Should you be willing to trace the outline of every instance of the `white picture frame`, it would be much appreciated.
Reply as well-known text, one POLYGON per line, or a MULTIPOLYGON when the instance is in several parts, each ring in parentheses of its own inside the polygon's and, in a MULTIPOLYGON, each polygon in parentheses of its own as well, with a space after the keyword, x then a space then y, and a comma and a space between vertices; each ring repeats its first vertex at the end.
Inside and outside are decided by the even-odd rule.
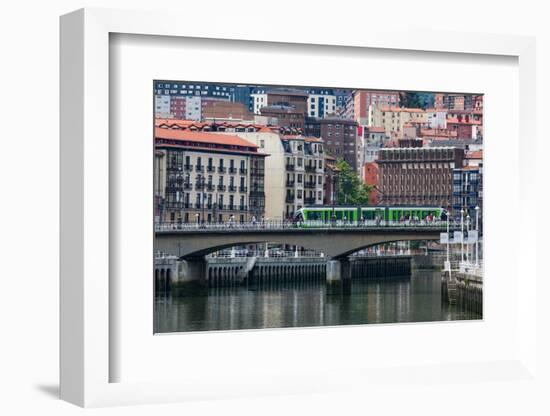
MULTIPOLYGON (((442 54, 468 54, 499 55, 517 58, 519 69, 519 139, 530 144, 519 149, 521 211, 527 213, 528 205, 536 203, 535 183, 528 179, 535 176, 536 127, 535 94, 535 39, 527 37, 465 33, 437 33, 377 28, 367 33, 355 31, 316 33, 291 29, 281 32, 278 25, 267 20, 249 27, 246 35, 236 33, 230 22, 205 27, 199 20, 187 19, 185 25, 180 24, 185 15, 99 9, 83 9, 61 17, 61 293, 60 318, 61 398, 82 407, 179 401, 220 396, 219 390, 207 390, 211 380, 197 380, 134 382, 111 382, 110 365, 119 358, 111 346, 110 308, 114 307, 110 293, 113 289, 109 280, 113 265, 109 255, 110 237, 110 170, 113 162, 109 156, 109 36, 116 33, 140 35, 274 42, 292 44, 432 52, 442 54)), ((520 244, 518 248, 518 260, 522 265, 526 284, 518 290, 517 303, 519 321, 517 354, 505 361, 458 364, 450 360, 437 366, 419 364, 414 373, 427 384, 433 383, 439 370, 452 371, 458 379, 480 384, 484 377, 466 378, 468 374, 491 374, 491 381, 500 374, 506 381, 539 383, 536 356, 537 341, 536 294, 537 275, 535 252, 520 244)), ((232 385, 222 397, 247 397, 275 392, 302 393, 342 390, 341 379, 349 377, 359 393, 366 385, 370 389, 379 382, 390 383, 397 370, 384 367, 367 373, 348 368, 330 369, 332 381, 319 383, 316 374, 278 374, 262 381, 232 383, 232 376, 220 374, 221 383, 232 385)), ((536 228, 527 226, 527 215, 521 217, 517 232, 521 241, 536 241, 536 228)))

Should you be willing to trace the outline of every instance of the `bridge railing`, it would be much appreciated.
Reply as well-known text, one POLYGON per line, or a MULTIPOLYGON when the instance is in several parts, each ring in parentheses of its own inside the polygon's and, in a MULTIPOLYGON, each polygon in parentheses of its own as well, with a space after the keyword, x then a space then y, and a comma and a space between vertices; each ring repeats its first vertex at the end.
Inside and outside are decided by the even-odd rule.
POLYGON ((208 255, 207 258, 232 258, 239 257, 280 258, 325 258, 325 254, 312 251, 300 251, 276 250, 269 250, 266 254, 266 250, 224 250, 219 252, 213 253, 208 255))
MULTIPOLYGON (((417 228, 421 227, 432 228, 439 228, 444 232, 447 225, 446 221, 434 220, 430 221, 422 220, 387 221, 383 220, 348 221, 340 220, 324 222, 325 221, 307 221, 297 222, 281 220, 265 220, 267 221, 247 222, 233 222, 229 221, 220 223, 216 222, 206 223, 159 223, 155 224, 155 231, 186 231, 209 230, 237 231, 256 230, 279 230, 303 228, 318 228, 329 229, 336 228, 341 229, 374 228, 389 227, 402 228, 406 227, 417 228)), ((449 226, 454 229, 459 225, 452 221, 449 226)))

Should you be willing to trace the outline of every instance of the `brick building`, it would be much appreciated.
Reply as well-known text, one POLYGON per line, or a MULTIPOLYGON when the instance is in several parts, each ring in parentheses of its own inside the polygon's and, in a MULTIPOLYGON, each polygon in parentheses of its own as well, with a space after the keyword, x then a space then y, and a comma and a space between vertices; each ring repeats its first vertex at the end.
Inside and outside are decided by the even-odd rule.
POLYGON ((453 170, 463 166, 464 150, 452 147, 432 147, 430 148, 384 148, 379 151, 378 162, 379 172, 378 176, 380 193, 379 202, 385 205, 426 205, 448 207, 452 207, 453 187, 453 170))
POLYGON ((375 162, 368 162, 363 165, 363 169, 362 176, 365 184, 371 186, 371 190, 369 194, 369 205, 378 205, 379 201, 379 192, 378 188, 379 184, 379 173, 378 164, 375 162))
POLYGON ((370 105, 381 107, 399 107, 400 101, 399 92, 387 91, 365 90, 355 90, 353 93, 353 117, 359 124, 366 124, 368 117, 368 110, 370 105))
POLYGON ((307 118, 305 129, 307 135, 322 138, 324 143, 325 149, 328 154, 336 158, 343 158, 356 172, 360 167, 361 160, 360 147, 360 139, 357 134, 358 126, 355 121, 338 117, 328 117, 324 118, 307 118))

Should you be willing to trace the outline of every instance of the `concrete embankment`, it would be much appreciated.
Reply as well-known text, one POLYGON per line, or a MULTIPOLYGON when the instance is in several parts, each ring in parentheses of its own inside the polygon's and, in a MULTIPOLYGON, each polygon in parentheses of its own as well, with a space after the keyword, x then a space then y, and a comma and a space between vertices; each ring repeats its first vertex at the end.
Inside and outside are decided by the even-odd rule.
POLYGON ((442 283, 441 287, 442 295, 442 301, 448 304, 455 305, 466 310, 482 314, 483 312, 483 287, 482 280, 478 277, 466 273, 454 272, 451 273, 451 278, 449 278, 448 272, 442 272, 442 283))

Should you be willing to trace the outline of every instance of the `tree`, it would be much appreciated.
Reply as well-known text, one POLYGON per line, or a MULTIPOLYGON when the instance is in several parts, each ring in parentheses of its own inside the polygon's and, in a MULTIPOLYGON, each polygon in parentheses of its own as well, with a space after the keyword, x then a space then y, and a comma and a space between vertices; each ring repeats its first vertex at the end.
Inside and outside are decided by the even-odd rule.
POLYGON ((410 92, 401 92, 400 95, 401 106, 409 108, 419 108, 424 109, 428 108, 433 107, 434 103, 434 93, 410 92))
POLYGON ((367 205, 370 191, 372 187, 364 184, 357 174, 346 161, 342 159, 338 159, 335 167, 339 170, 338 181, 338 203, 341 205, 367 205))

